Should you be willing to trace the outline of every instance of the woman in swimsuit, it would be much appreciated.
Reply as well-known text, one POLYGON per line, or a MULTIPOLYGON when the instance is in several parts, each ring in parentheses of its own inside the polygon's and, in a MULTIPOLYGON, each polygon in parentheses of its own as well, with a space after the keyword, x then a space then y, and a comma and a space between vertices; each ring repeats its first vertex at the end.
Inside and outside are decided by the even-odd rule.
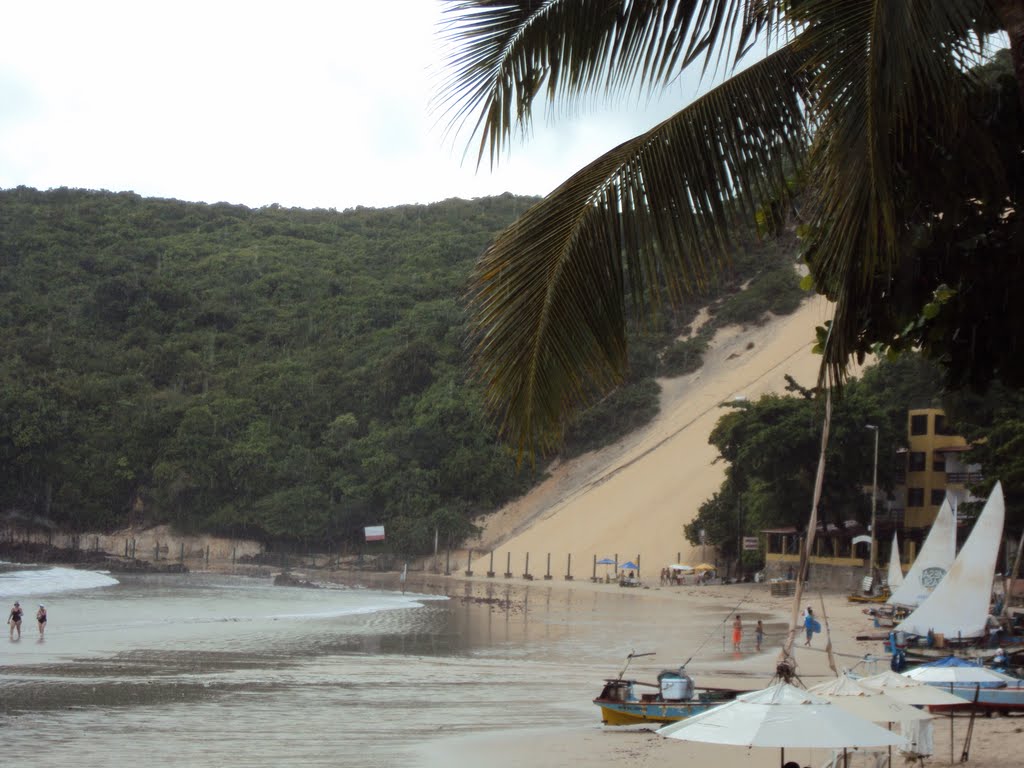
POLYGON ((40 604, 36 615, 40 638, 44 636, 46 621, 47 623, 47 613, 44 605, 40 604))
POLYGON ((17 639, 20 639, 21 624, 23 612, 19 602, 15 601, 8 620, 10 628, 10 638, 15 640, 15 632, 17 632, 17 639))
POLYGON ((732 632, 733 647, 734 651, 740 651, 742 636, 742 624, 740 615, 736 615, 733 624, 733 634, 732 632))

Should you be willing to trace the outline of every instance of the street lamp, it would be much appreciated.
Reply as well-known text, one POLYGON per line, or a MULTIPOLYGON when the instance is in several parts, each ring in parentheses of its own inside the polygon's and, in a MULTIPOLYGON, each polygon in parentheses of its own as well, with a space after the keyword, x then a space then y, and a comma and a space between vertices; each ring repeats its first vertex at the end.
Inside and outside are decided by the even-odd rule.
POLYGON ((865 428, 874 431, 874 463, 872 489, 871 510, 871 537, 870 560, 870 576, 874 576, 877 559, 876 554, 877 543, 876 536, 876 519, 877 485, 878 451, 879 427, 876 425, 866 424, 865 428))

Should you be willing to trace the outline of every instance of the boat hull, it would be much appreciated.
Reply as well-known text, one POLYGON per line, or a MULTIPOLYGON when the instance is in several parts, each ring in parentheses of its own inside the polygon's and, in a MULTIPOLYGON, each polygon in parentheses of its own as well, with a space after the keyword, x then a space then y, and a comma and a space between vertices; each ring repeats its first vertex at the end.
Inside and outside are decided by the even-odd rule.
POLYGON ((657 725, 676 722, 706 711, 729 700, 723 698, 714 700, 681 702, 663 701, 618 701, 595 699, 594 703, 601 708, 602 721, 605 725, 616 726, 651 724, 657 725))
POLYGON ((945 705, 928 707, 932 712, 945 712, 953 710, 968 710, 975 707, 975 700, 978 709, 986 711, 1019 712, 1024 711, 1024 682, 1020 685, 997 688, 979 688, 975 685, 956 685, 936 684, 935 687, 965 699, 963 705, 945 705))

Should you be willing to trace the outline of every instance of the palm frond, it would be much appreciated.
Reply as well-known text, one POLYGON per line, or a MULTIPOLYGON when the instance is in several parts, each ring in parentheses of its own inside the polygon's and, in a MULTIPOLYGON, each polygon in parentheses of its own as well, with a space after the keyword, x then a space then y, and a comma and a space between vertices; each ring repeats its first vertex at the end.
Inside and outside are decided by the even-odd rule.
POLYGON ((653 129, 615 148, 582 169, 503 232, 478 262, 471 293, 473 319, 479 333, 475 349, 475 367, 486 385, 489 406, 500 416, 504 432, 523 454, 548 450, 558 442, 566 412, 619 382, 625 367, 625 301, 630 294, 638 304, 666 299, 678 302, 687 290, 699 288, 722 260, 740 216, 752 217, 755 207, 785 187, 783 162, 799 165, 807 144, 801 60, 794 48, 786 47, 737 75, 653 129))
POLYGON ((441 35, 451 48, 446 67, 452 73, 442 84, 434 107, 455 131, 474 120, 471 137, 479 134, 478 164, 488 155, 492 166, 514 133, 528 130, 535 97, 542 92, 547 103, 579 97, 583 92, 667 84, 689 65, 703 56, 705 69, 715 59, 737 61, 759 37, 774 30, 783 2, 772 0, 446 0, 441 35))
MULTIPOLYGON (((825 292, 837 302, 821 378, 842 382, 848 360, 857 353, 866 318, 887 311, 877 292, 907 251, 915 190, 911 170, 930 152, 938 163, 970 130, 966 105, 969 88, 962 64, 973 55, 970 31, 977 3, 946 0, 893 3, 886 0, 810 0, 797 7, 806 26, 798 41, 812 76, 814 142, 809 161, 815 185, 808 208, 813 236, 805 254, 819 280, 825 275, 825 292)), ((984 142, 967 144, 984 153, 984 142)))

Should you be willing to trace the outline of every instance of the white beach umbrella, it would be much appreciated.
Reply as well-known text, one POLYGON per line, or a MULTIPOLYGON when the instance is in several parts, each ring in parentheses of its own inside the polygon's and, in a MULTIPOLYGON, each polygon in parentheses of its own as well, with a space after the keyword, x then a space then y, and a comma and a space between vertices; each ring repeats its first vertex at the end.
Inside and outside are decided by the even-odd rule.
POLYGON ((850 713, 877 723, 903 722, 932 719, 930 714, 890 696, 878 689, 870 688, 846 676, 843 676, 809 688, 808 692, 827 698, 836 705, 850 713))
POLYGON ((732 701, 682 721, 665 726, 657 731, 659 735, 692 742, 752 747, 839 749, 868 747, 899 746, 904 739, 877 725, 847 712, 826 699, 785 683, 779 683, 766 689, 741 695, 732 701))
POLYGON ((857 680, 862 686, 882 690, 887 695, 904 703, 916 706, 938 706, 964 704, 963 699, 940 689, 899 674, 888 669, 879 674, 857 680))
POLYGON ((963 665, 943 665, 939 666, 923 665, 902 673, 904 676, 922 683, 933 685, 963 685, 1000 686, 1011 684, 1015 686, 1020 683, 1019 679, 982 666, 965 664, 963 665))

